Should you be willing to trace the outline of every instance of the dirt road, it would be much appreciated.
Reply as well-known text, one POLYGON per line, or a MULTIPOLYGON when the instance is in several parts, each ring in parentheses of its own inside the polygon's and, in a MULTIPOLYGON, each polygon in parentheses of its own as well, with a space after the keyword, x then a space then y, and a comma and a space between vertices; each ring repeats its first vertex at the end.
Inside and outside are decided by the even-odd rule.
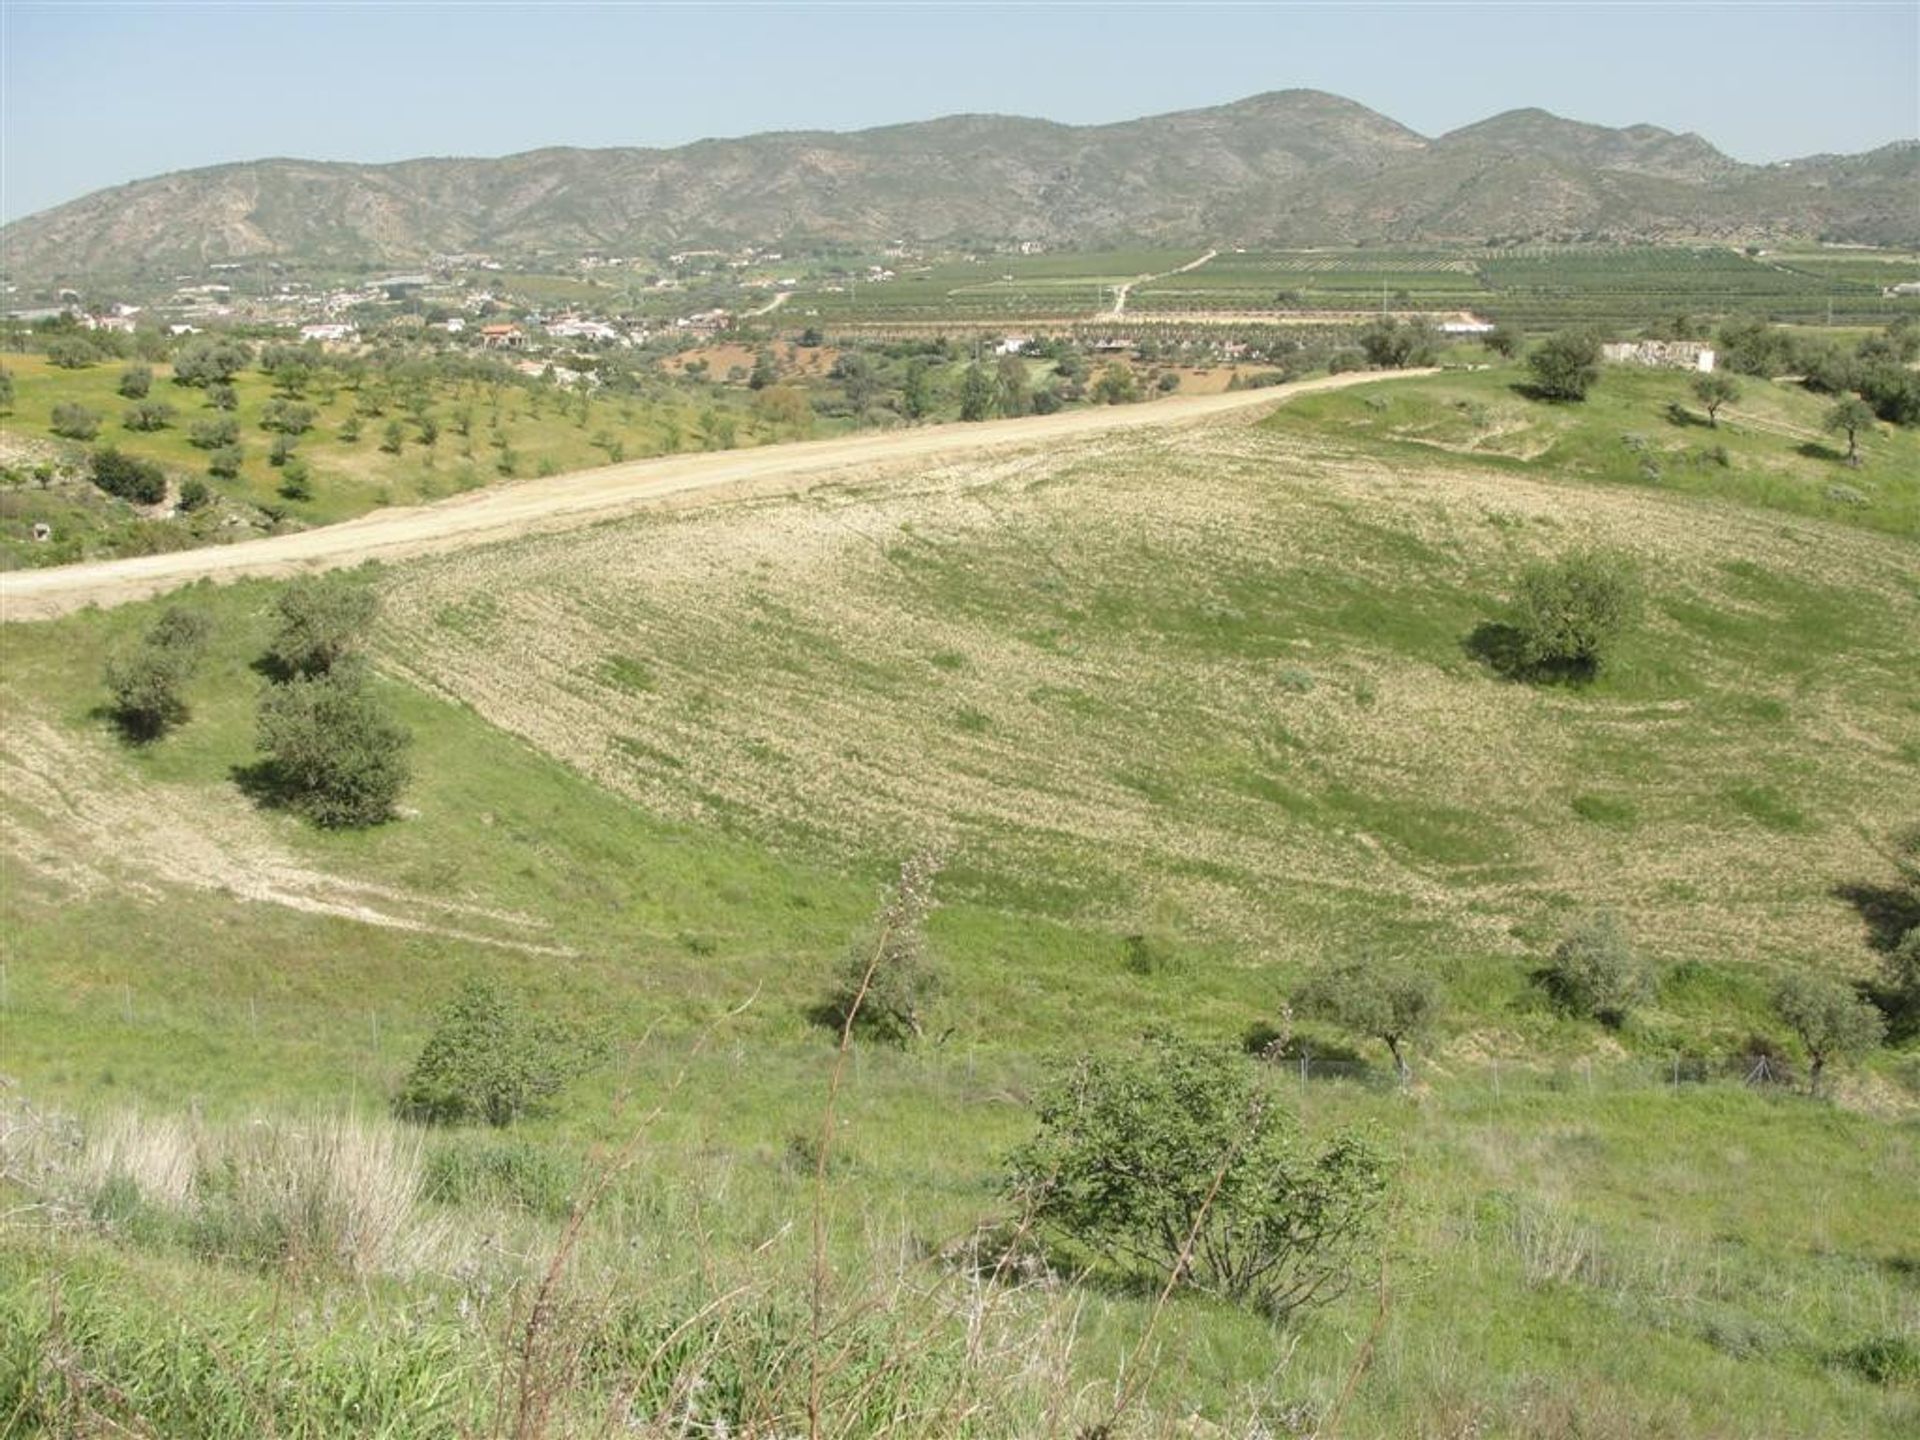
POLYGON ((110 606, 137 600, 205 578, 220 580, 318 570, 469 547, 525 534, 576 527, 694 494, 706 499, 797 489, 840 471, 955 458, 969 453, 1050 445, 1116 431, 1194 422, 1242 410, 1271 406, 1300 394, 1433 373, 1426 369, 1385 374, 1351 373, 1264 389, 1071 411, 1055 415, 967 424, 957 423, 744 450, 665 456, 494 487, 424 506, 389 509, 314 530, 192 550, 0 574, 0 622, 49 619, 91 605, 110 606))

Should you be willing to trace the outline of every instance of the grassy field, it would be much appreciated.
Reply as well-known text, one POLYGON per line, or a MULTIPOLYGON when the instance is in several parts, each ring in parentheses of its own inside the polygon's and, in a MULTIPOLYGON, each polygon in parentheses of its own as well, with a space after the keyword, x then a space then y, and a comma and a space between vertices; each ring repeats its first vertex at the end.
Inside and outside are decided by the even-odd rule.
MULTIPOLYGON (((1417 1436, 1898 1436, 1920 1422, 1920 1395, 1874 1359, 1920 1337, 1920 1068, 1909 1048, 1843 1078, 1843 1105, 1727 1082, 1672 1084, 1676 1057, 1720 1063, 1769 1020, 1767 987, 1796 966, 1861 976, 1873 962, 1853 895, 1890 879, 1880 845, 1920 790, 1919 608, 1909 438, 1880 440, 1857 475, 1760 428, 1669 426, 1682 378, 1611 371, 1584 409, 1522 403, 1501 371, 1297 402, 1260 426, 1227 424, 848 483, 799 498, 686 511, 381 571, 380 684, 417 736, 405 817, 371 833, 318 834, 241 790, 273 584, 191 592, 217 627, 187 726, 155 746, 125 748, 99 714, 102 658, 156 612, 151 604, 8 631, 0 714, 4 1102, 81 1115, 96 1138, 139 1115, 146 1189, 91 1190, 85 1225, 16 1210, 0 1236, 0 1397, 19 1397, 52 1353, 178 1435, 288 1430, 300 1396, 318 1434, 484 1430, 528 1300, 585 1178, 640 1135, 563 1277, 568 1323, 649 1337, 731 1316, 720 1351, 775 1387, 813 1292, 806 1217, 825 1207, 836 1332, 901 1361, 874 1373, 888 1404, 960 1395, 972 1428, 896 1422, 896 1433, 1075 1434, 1140 1377, 1119 1433, 1417 1436), (1365 1123, 1400 1157, 1386 1277, 1287 1328, 1215 1304, 1071 1284, 995 1296, 931 1256, 986 1215, 1044 1065, 1159 1022, 1232 1044, 1320 964, 1366 950, 1415 956, 1443 981, 1450 1012, 1405 1093, 1375 1046, 1343 1080, 1284 1080, 1310 1127, 1365 1123), (180 1220, 163 1204, 167 1124, 235 1154, 254 1119, 312 1136, 339 1115, 413 1187, 364 1268, 299 1267, 231 1215, 180 1220), (545 1010, 604 1023, 617 1058, 508 1136, 393 1131, 381 1114, 443 996, 478 970, 545 1010), (929 938, 948 982, 928 1045, 855 1050, 825 1192, 811 1181, 833 1046, 807 1012, 902 851, 933 842, 950 856, 929 938), (1530 559, 1599 539, 1636 552, 1649 584, 1647 619, 1597 684, 1535 690, 1488 672, 1467 646, 1530 559), (1657 997, 1618 1033, 1554 1015, 1528 977, 1572 917, 1615 906, 1660 971, 1657 997), (1707 484, 1663 448, 1726 444, 1707 484), (1873 497, 1869 505, 1798 499, 1833 475, 1873 497), (1653 434, 1624 471, 1610 459, 1623 432, 1653 434)), ((602 1347, 567 1395, 582 1416, 656 1374, 602 1347)), ((1755 385, 1741 415, 1801 427, 1812 400, 1755 385)))

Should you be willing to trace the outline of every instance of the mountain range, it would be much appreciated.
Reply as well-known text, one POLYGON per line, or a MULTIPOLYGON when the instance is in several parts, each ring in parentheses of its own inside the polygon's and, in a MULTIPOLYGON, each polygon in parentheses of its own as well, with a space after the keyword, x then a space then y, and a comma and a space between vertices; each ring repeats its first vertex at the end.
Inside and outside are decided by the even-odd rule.
POLYGON ((496 159, 428 158, 381 165, 268 159, 188 170, 102 190, 0 228, 0 259, 10 280, 37 283, 177 273, 221 261, 269 259, 340 268, 412 264, 436 253, 485 251, 504 257, 641 254, 666 248, 752 244, 860 246, 898 241, 976 246, 1031 240, 1062 249, 1137 243, 1259 246, 1357 243, 1707 239, 1750 243, 1802 238, 1903 245, 1920 243, 1920 141, 1900 141, 1858 156, 1821 156, 1763 166, 1735 162, 1701 137, 1643 125, 1615 129, 1518 109, 1430 139, 1362 105, 1323 92, 1289 89, 1224 105, 1092 127, 980 114, 850 132, 780 132, 659 149, 544 149, 496 159))

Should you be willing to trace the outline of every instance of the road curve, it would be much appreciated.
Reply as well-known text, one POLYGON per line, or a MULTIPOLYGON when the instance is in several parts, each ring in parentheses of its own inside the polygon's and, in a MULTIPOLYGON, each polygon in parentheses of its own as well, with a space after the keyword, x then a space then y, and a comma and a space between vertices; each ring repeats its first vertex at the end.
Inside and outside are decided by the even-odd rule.
POLYGON ((1272 387, 979 423, 952 423, 743 450, 669 455, 492 487, 422 506, 384 509, 338 524, 227 545, 0 574, 0 622, 50 619, 90 605, 115 606, 194 582, 318 570, 464 548, 526 534, 576 527, 702 491, 724 496, 794 488, 825 474, 867 466, 939 460, 1009 448, 1046 445, 1109 432, 1194 422, 1244 409, 1274 405, 1299 394, 1432 373, 1429 369, 1384 373, 1357 372, 1272 387))

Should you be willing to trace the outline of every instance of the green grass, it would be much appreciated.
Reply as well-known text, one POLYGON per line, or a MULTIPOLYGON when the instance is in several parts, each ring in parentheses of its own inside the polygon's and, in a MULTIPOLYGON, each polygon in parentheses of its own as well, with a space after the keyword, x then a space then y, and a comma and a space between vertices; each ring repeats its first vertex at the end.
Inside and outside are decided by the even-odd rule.
MULTIPOLYGON (((1863 974, 1862 920, 1835 887, 1886 882, 1878 838, 1907 815, 1920 768, 1913 533, 1784 504, 1742 441, 1724 489, 1647 484, 1596 462, 1677 381, 1611 373, 1587 409, 1531 407, 1495 372, 1296 402, 1265 427, 1217 427, 604 527, 374 572, 386 596, 378 684, 417 736, 406 816, 369 833, 325 834, 253 806, 241 789, 275 584, 195 589, 217 632, 186 726, 153 746, 125 748, 99 713, 103 657, 152 620, 155 603, 7 630, 0 700, 7 952, 0 1046, 19 1097, 92 1119, 129 1111, 227 1126, 342 1109, 372 1123, 460 977, 485 970, 540 1011, 591 1017, 613 1037, 616 1058, 510 1136, 429 1135, 424 1208, 493 1258, 370 1279, 300 1272, 153 1222, 117 1191, 92 1226, 0 1232, 0 1408, 59 1350, 125 1394, 161 1433, 258 1434, 262 1409, 318 1434, 485 1429, 522 1280, 510 1255, 547 1256, 572 1193, 659 1106, 588 1237, 566 1313, 589 1334, 685 1322, 731 1281, 753 1279, 776 1338, 805 1323, 810 1166, 833 1050, 807 1014, 904 847, 931 839, 951 849, 929 938, 947 982, 932 1041, 907 1053, 860 1048, 841 1096, 828 1225, 836 1295, 874 1296, 860 1344, 926 1359, 887 1394, 946 1384, 954 1321, 909 1345, 887 1273, 997 1211, 1002 1156, 1031 1124, 1023 1102, 1050 1059, 1164 1023, 1233 1044, 1319 962, 1374 947, 1418 955, 1442 981, 1450 1011, 1403 1095, 1371 1042, 1360 1078, 1286 1083, 1310 1126, 1369 1124, 1401 1160, 1385 1322, 1341 1430, 1354 1435, 1884 1436, 1910 1432, 1920 1398, 1874 1365, 1920 1328, 1920 1133, 1910 1052, 1848 1074, 1846 1108, 1729 1082, 1672 1084, 1675 1057, 1722 1072, 1790 965, 1863 974), (1649 613, 1595 685, 1537 690, 1500 680, 1462 647, 1530 558, 1599 536, 1644 554, 1649 613), (1527 978, 1571 920, 1597 903, 1617 907, 1662 974, 1658 997, 1617 1033, 1553 1015, 1527 978), (250 897, 264 884, 305 900, 355 899, 410 930, 250 897)), ((1154 1332, 1140 1431, 1163 1435, 1193 1413, 1234 1433, 1297 1428, 1335 1404, 1378 1304, 1369 1286, 1290 1328, 1181 1296, 1154 1332)), ((1078 1309, 1068 1393, 1109 1394, 1148 1322, 1148 1302, 1088 1283, 1034 1301, 1078 1309)), ((1044 1434, 1017 1383, 976 1433, 1044 1434)), ((771 1375, 780 1358, 742 1329, 726 1353, 771 1375)), ((617 1382, 596 1369, 572 1394, 589 1407, 617 1382)))

